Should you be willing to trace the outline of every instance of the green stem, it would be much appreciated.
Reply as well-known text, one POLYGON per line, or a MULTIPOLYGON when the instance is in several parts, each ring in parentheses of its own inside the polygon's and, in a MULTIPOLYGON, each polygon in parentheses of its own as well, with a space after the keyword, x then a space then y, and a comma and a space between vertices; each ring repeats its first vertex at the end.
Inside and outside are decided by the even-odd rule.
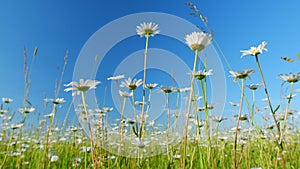
POLYGON ((282 132, 283 132, 281 136, 280 141, 281 142, 283 138, 283 133, 285 132, 286 128, 287 120, 289 109, 290 104, 291 104, 293 90, 294 84, 293 82, 291 83, 290 84, 290 92, 288 100, 288 104, 287 102, 286 107, 284 119, 284 123, 282 128, 282 132))
POLYGON ((198 55, 199 51, 197 49, 195 52, 194 64, 193 67, 193 71, 191 75, 192 76, 191 79, 191 88, 188 104, 188 108, 186 116, 184 132, 184 146, 183 159, 182 164, 183 162, 183 169, 187 168, 186 167, 186 161, 187 145, 187 140, 188 126, 189 118, 191 110, 191 104, 193 96, 194 90, 194 79, 195 79, 193 75, 193 74, 196 70, 197 61, 198 59, 198 55))
POLYGON ((97 165, 96 161, 95 157, 96 158, 94 147, 93 142, 93 136, 91 127, 90 122, 89 116, 88 114, 88 110, 86 105, 85 94, 83 90, 81 93, 83 105, 84 110, 86 114, 87 125, 88 125, 90 144, 92 152, 92 158, 93 166, 94 168, 98 167, 95 165, 97 165))
POLYGON ((146 42, 144 54, 144 64, 143 85, 143 92, 142 103, 143 101, 141 116, 141 120, 140 131, 139 138, 141 139, 143 130, 143 126, 146 121, 146 119, 144 123, 144 116, 145 107, 144 102, 145 104, 146 91, 145 87, 146 83, 146 77, 147 59, 148 49, 149 39, 149 35, 147 35, 149 34, 145 35, 146 39, 146 42))
POLYGON ((261 76, 264 87, 264 89, 268 102, 269 107, 274 121, 276 128, 277 133, 279 137, 279 141, 278 143, 281 148, 282 149, 283 149, 282 142, 280 142, 281 134, 279 124, 277 121, 274 110, 273 109, 270 99, 267 89, 266 83, 263 75, 261 67, 259 62, 258 55, 255 55, 257 67, 258 67, 260 73, 260 77, 261 76))
POLYGON ((236 169, 238 167, 237 160, 237 142, 238 132, 239 120, 241 116, 243 102, 244 94, 244 83, 245 79, 241 79, 242 81, 241 96, 240 103, 239 107, 240 106, 237 119, 236 125, 236 129, 234 141, 234 169, 236 169))

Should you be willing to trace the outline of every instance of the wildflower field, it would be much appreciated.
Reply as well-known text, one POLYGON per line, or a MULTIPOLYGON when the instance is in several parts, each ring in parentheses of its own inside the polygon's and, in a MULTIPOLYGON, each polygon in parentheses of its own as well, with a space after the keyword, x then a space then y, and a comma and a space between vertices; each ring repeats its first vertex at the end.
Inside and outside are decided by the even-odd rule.
MULTIPOLYGON (((187 86, 181 86, 174 82, 172 86, 149 80, 154 73, 149 73, 149 57, 153 57, 150 52, 151 42, 163 31, 155 21, 145 21, 135 26, 135 32, 144 42, 142 70, 139 77, 135 76, 131 77, 125 74, 113 74, 105 79, 112 84, 114 92, 110 95, 116 99, 115 105, 105 104, 107 88, 99 97, 96 92, 103 83, 95 78, 73 78, 73 81, 65 83, 65 70, 68 65, 69 54, 66 50, 60 78, 56 81, 54 95, 50 98, 44 97, 44 110, 36 108, 30 100, 32 67, 39 52, 37 47, 33 49, 32 56, 28 55, 28 51, 24 46, 24 94, 22 104, 17 109, 11 105, 16 99, 3 96, 0 106, 0 169, 24 169, 28 168, 39 169, 92 168, 96 169, 117 168, 171 169, 200 168, 226 169, 230 168, 239 169, 263 169, 267 168, 280 169, 300 169, 300 139, 299 125, 297 119, 300 113, 293 109, 294 98, 299 91, 296 86, 300 78, 300 73, 279 74, 278 78, 283 81, 278 90, 287 89, 282 96, 283 103, 279 105, 274 105, 269 94, 269 85, 265 79, 269 75, 264 72, 265 68, 261 65, 260 60, 268 52, 268 43, 263 41, 248 48, 251 44, 240 50, 241 60, 248 56, 257 67, 235 70, 231 68, 230 64, 214 36, 208 25, 208 20, 193 3, 186 1, 185 5, 191 9, 191 17, 197 18, 202 26, 181 37, 190 53, 193 62, 188 72, 182 72, 188 81, 187 86), (221 112, 214 114, 213 110, 221 104, 212 102, 212 86, 215 70, 211 68, 207 60, 210 55, 205 51, 215 45, 218 51, 226 61, 230 70, 226 74, 227 83, 233 83, 239 94, 237 103, 225 100, 226 104, 230 104, 234 111, 231 115, 226 115, 221 112), (71 105, 62 119, 58 119, 57 113, 60 107, 71 105), (258 106, 256 96, 257 92, 263 93, 265 107, 258 106), (259 76, 260 82, 254 84, 250 77, 255 73, 259 76), (154 107, 161 107, 162 114, 155 118, 153 114, 157 111, 154 107), (62 92, 69 94, 72 100, 67 100, 61 97, 62 92), (230 125, 223 125, 224 121, 229 121, 230 125), (73 121, 69 120, 69 116, 75 116, 73 121), (35 116, 38 122, 30 121, 35 116), (161 96, 161 100, 157 99, 157 95, 161 96)), ((283 56, 280 60, 286 63, 293 63, 295 59, 283 56)), ((100 57, 96 54, 91 62, 96 63, 100 57)))

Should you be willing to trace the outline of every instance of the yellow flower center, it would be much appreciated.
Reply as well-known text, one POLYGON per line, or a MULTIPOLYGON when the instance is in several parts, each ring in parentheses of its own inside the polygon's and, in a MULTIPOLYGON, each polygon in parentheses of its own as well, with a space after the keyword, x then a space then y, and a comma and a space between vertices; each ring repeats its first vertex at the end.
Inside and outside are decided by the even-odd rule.
POLYGON ((200 44, 191 44, 190 47, 191 50, 196 51, 196 49, 199 53, 201 51, 206 47, 204 45, 200 44))

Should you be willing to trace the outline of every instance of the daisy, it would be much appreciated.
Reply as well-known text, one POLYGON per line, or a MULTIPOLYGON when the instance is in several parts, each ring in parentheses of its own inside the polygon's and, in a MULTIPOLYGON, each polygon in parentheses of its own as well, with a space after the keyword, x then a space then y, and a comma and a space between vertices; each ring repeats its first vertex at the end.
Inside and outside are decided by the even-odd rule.
POLYGON ((66 102, 67 101, 63 99, 65 98, 59 98, 55 99, 44 99, 45 102, 52 102, 54 104, 61 104, 66 102))
POLYGON ((150 89, 150 90, 157 86, 159 84, 154 83, 152 84, 146 84, 146 88, 150 89))
POLYGON ((143 83, 141 79, 137 80, 138 79, 131 80, 133 79, 129 78, 124 81, 122 81, 120 87, 125 87, 129 89, 130 90, 134 90, 143 83))
POLYGON ((20 108, 17 110, 21 113, 23 113, 27 114, 32 112, 35 111, 35 108, 31 107, 29 108, 20 108))
POLYGON ((119 90, 119 95, 125 98, 127 98, 132 96, 132 93, 129 93, 125 91, 124 92, 119 90))
POLYGON ((238 81, 236 80, 239 79, 247 79, 245 78, 250 77, 249 75, 255 72, 253 71, 255 70, 244 69, 246 70, 240 71, 229 71, 231 74, 233 78, 234 76, 234 82, 238 81))
POLYGON ((173 87, 169 87, 163 86, 159 88, 161 89, 161 91, 165 93, 170 93, 174 91, 174 88, 173 87))
POLYGON ((216 122, 217 123, 219 123, 223 121, 223 120, 227 120, 228 118, 220 116, 215 116, 211 118, 213 119, 212 120, 216 122))
POLYGON ((2 98, 2 102, 7 103, 11 103, 13 100, 14 99, 6 98, 2 98))
POLYGON ((126 77, 123 75, 116 75, 118 76, 113 76, 106 79, 109 80, 117 80, 115 81, 122 79, 126 77))
POLYGON ((290 72, 289 76, 288 74, 279 74, 279 77, 283 80, 290 83, 295 83, 299 81, 300 79, 300 72, 296 74, 294 74, 290 72))
POLYGON ((249 89, 254 90, 258 89, 262 84, 263 83, 257 83, 259 84, 254 84, 246 85, 249 89))
POLYGON ((268 42, 264 41, 257 47, 252 47, 248 50, 241 50, 239 51, 243 53, 242 54, 241 58, 244 56, 249 55, 256 56, 262 53, 264 51, 262 50, 269 51, 264 47, 268 44, 266 43, 268 42))
POLYGON ((153 36, 159 33, 160 31, 158 25, 154 23, 150 22, 149 23, 143 22, 143 23, 136 27, 136 31, 139 36, 140 34, 140 37, 146 36, 150 37, 148 36, 153 36))
POLYGON ((186 43, 190 48, 191 50, 200 52, 201 51, 207 46, 211 43, 212 36, 211 34, 207 34, 203 32, 192 32, 192 33, 185 36, 186 43))
POLYGON ((11 129, 15 130, 16 129, 23 127, 23 125, 25 124, 21 123, 16 125, 11 125, 11 129))
POLYGON ((199 80, 201 80, 205 78, 207 76, 209 76, 213 74, 212 72, 214 71, 211 69, 207 71, 203 70, 204 71, 201 70, 197 72, 193 73, 194 77, 199 80))
POLYGON ((70 88, 67 88, 63 91, 67 92, 72 90, 73 91, 72 96, 80 94, 81 92, 85 92, 91 89, 95 89, 97 85, 101 83, 100 81, 94 80, 88 80, 80 79, 78 84, 78 82, 71 82, 68 84, 63 85, 70 88))

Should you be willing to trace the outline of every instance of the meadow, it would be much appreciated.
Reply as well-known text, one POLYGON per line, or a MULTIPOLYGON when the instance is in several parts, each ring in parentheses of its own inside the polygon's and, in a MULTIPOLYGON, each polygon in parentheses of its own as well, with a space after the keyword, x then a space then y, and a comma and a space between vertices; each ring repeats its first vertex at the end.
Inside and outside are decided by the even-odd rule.
MULTIPOLYGON (((119 103, 118 119, 114 119, 112 124, 110 113, 116 112, 116 107, 99 107, 91 109, 87 98, 89 92, 97 89, 101 82, 95 79, 80 79, 63 85, 64 70, 68 62, 68 50, 65 54, 60 80, 56 82, 55 98, 44 98, 45 105, 51 107, 52 111, 43 113, 37 126, 28 127, 31 123, 27 117, 37 115, 32 103, 28 99, 31 81, 30 77, 32 65, 27 64, 28 56, 24 47, 24 91, 23 104, 18 110, 14 110, 10 105, 14 98, 3 97, 0 109, 1 126, 0 135, 0 169, 47 168, 145 168, 149 169, 156 168, 213 168, 220 169, 236 168, 263 169, 267 168, 280 169, 295 169, 300 168, 299 126, 295 120, 298 116, 297 111, 291 109, 296 90, 294 85, 300 80, 300 73, 280 74, 279 78, 288 86, 288 92, 283 105, 273 106, 270 98, 264 72, 259 60, 267 51, 267 42, 263 41, 258 45, 245 50, 241 50, 241 57, 252 57, 257 66, 256 68, 237 71, 230 70, 230 83, 235 83, 240 95, 239 103, 230 103, 236 110, 235 115, 229 118, 212 114, 215 105, 210 103, 209 93, 213 90, 208 87, 209 78, 215 74, 207 65, 204 58, 204 62, 200 62, 200 57, 208 57, 200 54, 207 46, 217 43, 212 32, 202 30, 208 28, 208 19, 204 17, 194 4, 186 3, 192 10, 192 16, 199 18, 204 27, 183 37, 188 47, 194 54, 194 60, 191 71, 188 75, 190 80, 190 86, 185 88, 179 88, 175 86, 165 86, 155 83, 147 83, 147 61, 149 45, 149 40, 160 33, 159 26, 152 22, 144 22, 136 26, 136 34, 145 39, 143 74, 141 79, 119 75, 115 75, 106 79, 116 84, 117 96, 119 103), (68 113, 62 123, 56 123, 56 114, 58 106, 69 103, 63 98, 59 97, 61 91, 70 92, 74 99, 71 103, 79 123, 67 123, 68 113), (161 91, 165 100, 164 111, 165 120, 159 122, 148 119, 151 109, 153 91, 161 91), (262 108, 256 106, 256 101, 255 93, 258 88, 264 88, 258 91, 265 93, 265 102, 267 106, 262 108), (250 75, 255 72, 261 76, 261 83, 247 85, 250 75), (234 127, 220 128, 221 123, 229 119, 234 127), (267 114, 268 118, 257 120, 259 114, 267 114), (15 119, 16 113, 22 113, 22 120, 15 119), (184 98, 185 102, 182 106, 178 104, 179 98, 184 98), (131 107, 132 115, 128 117, 127 107, 131 107), (250 90, 252 95, 246 95, 244 90, 250 90), (175 105, 171 110, 170 101, 175 105), (196 88, 195 84, 199 84, 200 88, 196 88), (258 125, 257 121, 265 121, 258 125)), ((33 64, 39 48, 34 48, 31 64, 33 64)), ((286 62, 294 62, 293 58, 281 58, 286 62)))

